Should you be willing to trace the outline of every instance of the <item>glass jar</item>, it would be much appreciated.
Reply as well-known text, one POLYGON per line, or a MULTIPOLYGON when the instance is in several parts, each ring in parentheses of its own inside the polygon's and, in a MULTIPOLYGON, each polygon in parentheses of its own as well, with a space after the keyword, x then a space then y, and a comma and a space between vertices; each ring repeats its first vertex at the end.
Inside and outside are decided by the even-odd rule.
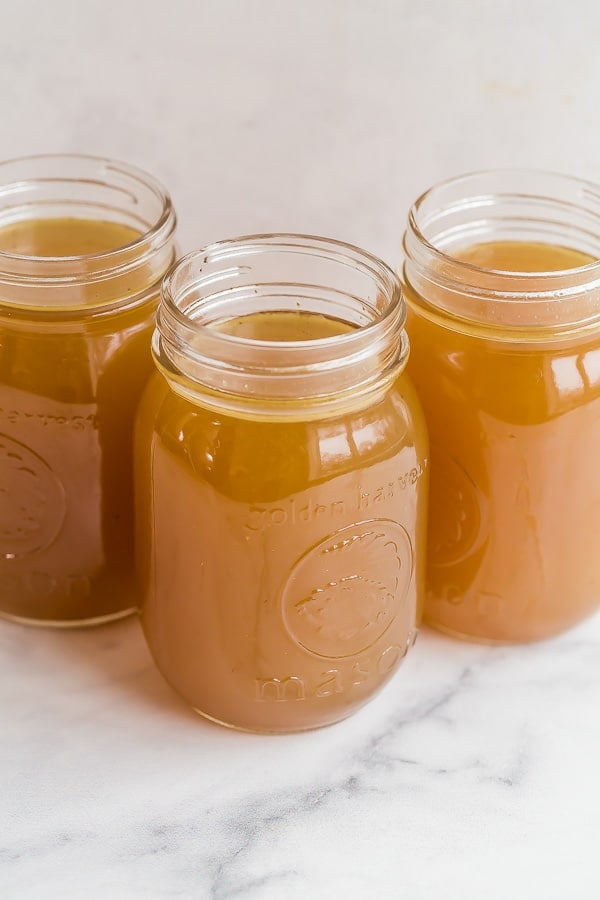
POLYGON ((405 372, 409 344, 404 330, 405 308, 398 279, 385 264, 355 247, 319 238, 270 234, 217 243, 181 260, 164 282, 153 347, 158 370, 141 403, 136 430, 137 495, 142 624, 154 659, 166 679, 195 710, 210 719, 238 729, 279 732, 307 729, 341 720, 366 701, 391 677, 415 639, 424 568, 427 438, 420 405, 405 372))
POLYGON ((558 634, 591 614, 600 605, 600 187, 573 178, 540 172, 508 170, 467 175, 427 191, 411 209, 405 239, 404 282, 412 350, 409 368, 423 402, 431 439, 431 483, 426 618, 430 624, 454 635, 491 642, 526 642, 558 634))
POLYGON ((135 408, 152 368, 150 342, 160 282, 173 260, 175 218, 168 195, 154 179, 132 167, 98 158, 57 155, 16 160, 0 164, 0 615, 22 622, 61 626, 103 622, 134 610, 132 443, 135 408))

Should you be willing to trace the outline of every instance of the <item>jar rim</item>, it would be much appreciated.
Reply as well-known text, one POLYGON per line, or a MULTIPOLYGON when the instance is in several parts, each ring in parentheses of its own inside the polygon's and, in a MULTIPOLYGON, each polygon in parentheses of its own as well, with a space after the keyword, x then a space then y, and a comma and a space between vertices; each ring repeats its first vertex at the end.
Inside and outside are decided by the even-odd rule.
MULTIPOLYGON (((121 259, 126 266, 133 252, 137 254, 137 259, 155 244, 162 246, 172 236, 176 223, 175 215, 170 195, 160 181, 140 167, 118 160, 89 154, 51 153, 17 157, 0 162, 0 197, 10 188, 16 188, 29 182, 57 181, 86 183, 91 185, 113 187, 109 182, 103 182, 97 177, 80 177, 67 171, 60 175, 56 174, 49 176, 23 173, 16 181, 4 181, 5 173, 12 168, 49 164, 69 164, 100 167, 108 174, 112 173, 123 176, 131 181, 132 185, 149 190, 160 204, 160 212, 148 226, 132 241, 109 250, 75 255, 45 256, 17 253, 0 249, 0 274, 11 275, 8 270, 11 263, 52 269, 58 266, 64 268, 71 264, 86 262, 94 265, 94 272, 119 269, 121 259)), ((53 278, 46 270, 39 280, 53 278)), ((39 276, 30 274, 26 276, 37 281, 39 276)))
MULTIPOLYGON (((427 238, 418 222, 418 215, 424 204, 428 200, 442 189, 467 185, 475 179, 496 176, 536 178, 540 176, 559 180, 564 183, 583 190, 600 202, 600 185, 588 180, 556 171, 522 167, 502 167, 504 168, 474 170, 437 182, 421 193, 411 206, 408 213, 408 222, 415 234, 428 249, 437 256, 447 262, 460 265, 465 271, 470 269, 476 272, 487 272, 500 277, 512 278, 516 275, 525 280, 538 279, 542 276, 550 278, 583 272, 600 272, 600 257, 585 265, 561 269, 524 272, 489 268, 459 259, 451 254, 445 252, 427 238)), ((522 193, 523 199, 536 196, 522 193)))
MULTIPOLYGON (((316 235, 290 232, 266 232, 245 235, 213 242, 198 250, 192 251, 175 261, 164 277, 161 290, 161 299, 168 307, 170 312, 182 325, 199 329, 211 327, 191 319, 178 307, 175 281, 186 266, 201 258, 219 261, 243 252, 267 250, 305 252, 313 250, 329 251, 329 255, 357 264, 366 272, 385 283, 390 293, 390 302, 380 317, 348 333, 304 340, 276 341, 243 337, 211 329, 211 333, 227 344, 260 348, 266 345, 270 348, 289 347, 305 349, 328 342, 351 343, 357 333, 380 326, 383 321, 393 316, 397 308, 403 309, 404 303, 401 284, 398 276, 390 266, 370 252, 350 243, 316 235)), ((405 318, 405 310, 403 310, 402 325, 405 318)))
POLYGON ((306 413, 306 406, 318 406, 321 411, 341 409, 353 397, 359 401, 390 383, 404 367, 408 354, 408 342, 404 328, 406 308, 398 275, 384 261, 352 244, 313 235, 289 233, 263 233, 219 241, 186 255, 172 267, 163 282, 153 346, 156 363, 175 389, 191 397, 198 393, 205 404, 215 397, 214 406, 244 413, 252 404, 271 411, 276 407, 284 418, 306 413), (279 340, 233 335, 215 326, 252 313, 285 312, 316 313, 354 326, 342 333, 300 340, 279 340))
POLYGON ((576 331, 597 329, 600 322, 600 186, 570 175, 527 168, 476 170, 439 183, 420 195, 410 209, 403 241, 404 256, 403 275, 409 303, 430 316, 451 317, 456 330, 485 329, 504 340, 555 339, 576 331), (590 261, 572 268, 527 272, 488 268, 460 258, 456 251, 479 243, 499 242, 543 243, 575 250, 590 257, 590 261))

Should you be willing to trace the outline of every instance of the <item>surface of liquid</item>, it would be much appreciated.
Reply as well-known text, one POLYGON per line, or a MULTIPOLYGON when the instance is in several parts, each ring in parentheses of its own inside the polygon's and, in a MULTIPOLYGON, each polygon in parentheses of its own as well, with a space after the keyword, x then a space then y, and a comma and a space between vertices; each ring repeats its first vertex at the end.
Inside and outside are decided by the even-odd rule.
POLYGON ((65 218, 31 219, 20 220, 11 225, 0 227, 0 251, 30 257, 66 257, 109 252, 128 245, 140 237, 140 232, 116 222, 82 219, 65 217, 65 218))
POLYGON ((309 314, 297 311, 278 312, 274 311, 249 314, 224 321, 214 326, 219 331, 237 337, 262 341, 281 342, 292 342, 322 339, 352 332, 355 328, 351 324, 319 314, 309 314))
POLYGON ((591 263, 595 260, 585 253, 566 247, 538 242, 512 241, 498 241, 478 243, 453 254, 458 259, 484 269, 495 271, 518 273, 540 273, 561 271, 581 267, 591 263))
MULTIPOLYGON (((144 304, 96 317, 83 314, 89 305, 135 295, 141 284, 129 279, 129 292, 121 281, 117 286, 110 278, 79 286, 78 304, 66 322, 50 322, 43 315, 57 303, 55 293, 47 304, 44 287, 31 287, 31 308, 13 307, 0 286, 0 613, 13 618, 51 624, 68 624, 110 618, 135 606, 133 567, 132 424, 136 406, 151 369, 149 342, 156 299, 150 297, 144 304)), ((0 228, 0 250, 34 256, 74 256, 116 249, 138 238, 136 231, 112 222, 72 219, 39 219, 0 228)), ((78 272, 85 275, 86 260, 77 260, 78 272)))
MULTIPOLYGON (((404 375, 376 404, 334 418, 292 422, 244 419, 218 414, 180 396, 157 373, 144 395, 137 421, 136 462, 140 578, 142 585, 142 622, 151 651, 163 675, 191 706, 210 718, 235 727, 259 731, 291 731, 327 724, 344 717, 367 700, 392 675, 414 640, 422 584, 427 468, 426 432, 413 387, 404 375)), ((267 340, 317 339, 351 329, 343 323, 310 314, 284 313, 251 316, 218 326, 232 333, 267 340)))
MULTIPOLYGON (((529 641, 557 634, 591 613, 600 604, 600 469, 600 335, 574 336, 559 342, 517 343, 457 332, 449 316, 443 325, 420 315, 418 299, 407 286, 411 355, 408 367, 423 403, 431 438, 431 484, 426 617, 429 622, 455 634, 490 641, 529 641)), ((592 257, 567 248, 527 242, 499 242, 472 246, 454 256, 489 269, 520 272, 546 272, 578 267, 593 262, 592 257)))

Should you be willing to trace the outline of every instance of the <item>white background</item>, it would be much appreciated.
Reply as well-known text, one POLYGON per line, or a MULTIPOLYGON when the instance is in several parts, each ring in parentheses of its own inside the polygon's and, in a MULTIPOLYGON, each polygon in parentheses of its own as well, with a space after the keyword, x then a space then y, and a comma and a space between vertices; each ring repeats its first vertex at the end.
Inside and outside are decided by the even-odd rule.
POLYGON ((182 246, 187 250, 213 240, 255 231, 296 230, 341 237, 378 253, 391 263, 398 262, 400 238, 409 203, 431 184, 467 170, 513 165, 538 166, 600 180, 600 4, 593 0, 564 3, 535 0, 181 0, 57 0, 42 2, 2 0, 0 23, 0 148, 4 158, 48 151, 72 151, 111 156, 139 164, 162 179, 170 189, 180 215, 182 246))

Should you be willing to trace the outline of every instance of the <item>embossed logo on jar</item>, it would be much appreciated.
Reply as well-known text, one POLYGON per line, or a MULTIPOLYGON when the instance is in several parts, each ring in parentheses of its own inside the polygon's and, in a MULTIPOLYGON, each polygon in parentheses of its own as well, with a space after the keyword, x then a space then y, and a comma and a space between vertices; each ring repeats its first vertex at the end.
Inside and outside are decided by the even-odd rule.
POLYGON ((485 522, 485 501, 477 486, 459 462, 435 446, 432 450, 431 479, 431 493, 435 503, 435 515, 432 516, 429 527, 429 559, 434 567, 446 567, 456 565, 469 557, 479 549, 486 537, 485 522))
POLYGON ((29 555, 47 547, 53 542, 61 528, 66 511, 65 494, 62 484, 45 461, 36 453, 19 442, 0 433, 0 559, 13 559, 29 555))
POLYGON ((312 654, 331 659, 352 657, 374 645, 388 630, 406 598, 412 574, 413 554, 410 537, 402 525, 387 519, 373 519, 348 526, 330 535, 303 555, 294 566, 282 593, 282 613, 287 630, 296 643, 312 654))

